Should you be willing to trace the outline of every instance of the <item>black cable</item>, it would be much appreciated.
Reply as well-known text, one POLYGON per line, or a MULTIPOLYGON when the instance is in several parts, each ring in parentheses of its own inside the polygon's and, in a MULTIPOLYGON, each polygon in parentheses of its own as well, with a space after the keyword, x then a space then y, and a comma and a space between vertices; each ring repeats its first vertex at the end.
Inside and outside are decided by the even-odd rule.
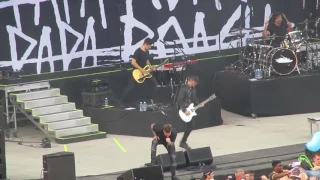
POLYGON ((9 139, 5 139, 6 142, 10 142, 17 143, 19 145, 30 147, 37 147, 37 146, 30 144, 32 145, 24 145, 26 144, 33 143, 37 143, 41 144, 41 142, 28 141, 24 141, 22 137, 15 137, 11 140, 9 139), (20 139, 20 141, 18 140, 14 140, 16 139, 20 139))
MULTIPOLYGON (((118 121, 123 119, 123 117, 124 117, 130 113, 130 111, 124 111, 120 113, 119 117, 112 120, 107 121, 103 120, 103 122, 113 122, 118 121)), ((89 116, 90 117, 95 117, 93 116, 92 115, 89 111, 84 108, 83 107, 83 111, 86 112, 89 116)))

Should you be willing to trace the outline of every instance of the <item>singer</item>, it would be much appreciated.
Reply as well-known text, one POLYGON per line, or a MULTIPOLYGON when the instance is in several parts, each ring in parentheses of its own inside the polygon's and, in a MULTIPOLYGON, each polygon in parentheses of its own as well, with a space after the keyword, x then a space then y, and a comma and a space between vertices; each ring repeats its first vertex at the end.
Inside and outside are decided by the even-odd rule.
POLYGON ((153 166, 157 164, 156 161, 156 157, 157 147, 160 143, 161 144, 167 149, 170 159, 171 163, 170 172, 171 170, 171 179, 174 180, 179 180, 176 176, 176 169, 177 165, 176 160, 176 154, 175 145, 174 143, 176 139, 177 135, 177 133, 175 129, 173 129, 171 124, 160 125, 158 124, 151 124, 151 128, 153 135, 153 139, 151 147, 151 163, 146 164, 146 166, 153 166))
POLYGON ((270 21, 265 22, 264 31, 262 32, 262 36, 264 37, 271 36, 275 36, 275 38, 272 42, 271 44, 275 47, 280 47, 283 42, 285 39, 287 33, 292 31, 292 25, 287 19, 283 13, 274 13, 269 20, 270 21))
MULTIPOLYGON (((149 74, 148 73, 145 69, 142 68, 149 64, 151 67, 151 64, 149 60, 150 59, 149 50, 151 47, 153 43, 151 39, 147 37, 144 41, 143 45, 136 50, 131 61, 132 66, 136 69, 138 69, 145 75, 149 74)), ((145 80, 143 84, 148 84, 148 88, 143 88, 145 89, 149 89, 148 93, 145 98, 150 100, 151 104, 153 104, 153 100, 152 100, 156 91, 157 86, 157 82, 153 77, 145 80)), ((123 93, 119 102, 119 105, 122 106, 122 104, 127 98, 129 94, 135 87, 138 83, 134 80, 131 74, 130 73, 129 81, 127 86, 123 93)), ((152 68, 153 71, 156 70, 153 66, 152 68)))

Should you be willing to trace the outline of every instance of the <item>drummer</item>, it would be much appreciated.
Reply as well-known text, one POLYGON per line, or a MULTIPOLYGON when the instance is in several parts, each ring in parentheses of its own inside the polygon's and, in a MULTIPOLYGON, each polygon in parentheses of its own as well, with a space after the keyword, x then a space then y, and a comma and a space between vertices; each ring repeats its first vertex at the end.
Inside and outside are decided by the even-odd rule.
POLYGON ((284 41, 287 33, 292 31, 292 25, 286 18, 283 13, 274 13, 269 20, 270 21, 265 22, 264 29, 263 33, 262 34, 263 37, 270 36, 275 36, 275 39, 271 41, 272 46, 276 47, 280 47, 281 45, 284 41))

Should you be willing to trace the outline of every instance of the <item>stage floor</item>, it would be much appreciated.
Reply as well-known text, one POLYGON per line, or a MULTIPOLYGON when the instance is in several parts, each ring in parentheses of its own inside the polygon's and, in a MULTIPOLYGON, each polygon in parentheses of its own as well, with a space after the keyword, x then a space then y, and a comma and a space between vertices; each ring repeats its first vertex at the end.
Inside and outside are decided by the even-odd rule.
POLYGON ((305 113, 320 112, 320 98, 319 94, 320 90, 320 72, 315 72, 306 74, 275 77, 257 80, 255 79, 251 79, 247 76, 242 74, 226 71, 217 73, 214 82, 215 94, 221 99, 223 109, 236 113, 244 115, 253 115, 253 114, 265 116, 284 115, 305 113))
MULTIPOLYGON (((214 157, 231 154, 256 150, 304 143, 308 141, 310 137, 310 128, 307 122, 307 117, 311 117, 320 116, 320 113, 303 114, 295 115, 272 117, 263 117, 256 119, 242 116, 222 110, 221 114, 224 121, 224 125, 196 130, 192 132, 189 140, 190 147, 196 148, 210 146, 214 157), (293 133, 291 131, 299 129, 293 133)), ((98 175, 117 172, 139 167, 145 163, 150 161, 150 154, 151 138, 116 135, 108 134, 106 139, 95 140, 70 144, 67 145, 68 151, 75 152, 76 164, 77 177, 94 175, 98 175), (117 145, 115 141, 119 142, 122 148, 117 145)), ((33 143, 23 143, 25 146, 12 142, 6 142, 7 165, 8 179, 40 179, 40 174, 42 166, 42 155, 62 151, 64 150, 64 145, 53 143, 51 149, 45 149, 41 148, 38 142, 44 137, 41 131, 36 130, 33 126, 18 128, 19 132, 18 134, 24 141, 35 142, 33 143), (32 144, 34 147, 27 146, 32 144)), ((226 167, 218 164, 218 168, 230 169, 229 173, 234 171, 237 167, 226 167)), ((166 153, 165 149, 162 146, 158 146, 158 153, 166 153)), ((233 155, 237 157, 229 156, 228 161, 237 161, 238 155, 233 155)), ((100 178, 92 176, 85 180, 96 180, 100 178)), ((178 133, 177 141, 181 139, 183 133, 178 133)), ((99 179, 108 180, 104 176, 99 179)), ((194 176, 200 175, 196 171, 194 176)), ((15 141, 21 140, 16 137, 15 141)), ((183 150, 178 147, 177 151, 183 150)), ((232 166, 237 164, 232 162, 232 166)), ((244 170, 249 170, 248 167, 244 170)), ((78 178, 82 180, 85 178, 78 178)))

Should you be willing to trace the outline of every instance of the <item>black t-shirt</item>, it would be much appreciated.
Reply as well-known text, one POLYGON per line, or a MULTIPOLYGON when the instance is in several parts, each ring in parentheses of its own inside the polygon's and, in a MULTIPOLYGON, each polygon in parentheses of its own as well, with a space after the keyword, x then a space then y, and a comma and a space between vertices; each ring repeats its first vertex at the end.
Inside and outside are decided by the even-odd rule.
POLYGON ((142 68, 143 68, 147 65, 147 61, 149 58, 149 51, 144 52, 146 51, 144 51, 139 47, 135 52, 133 56, 133 57, 136 61, 138 65, 142 68))
POLYGON ((311 168, 309 164, 310 163, 305 162, 307 161, 302 161, 301 163, 301 167, 305 170, 312 170, 313 166, 311 168))
MULTIPOLYGON (((157 124, 156 123, 153 127, 153 130, 159 138, 159 143, 162 144, 167 145, 166 138, 168 137, 165 137, 163 130, 163 125, 157 124)), ((170 137, 169 137, 171 142, 175 142, 177 135, 177 133, 175 129, 173 127, 171 133, 170 137)))
POLYGON ((273 45, 281 45, 279 44, 285 40, 285 36, 286 36, 288 32, 287 27, 288 29, 288 25, 286 24, 281 24, 280 26, 276 26, 273 22, 271 25, 270 23, 267 29, 268 32, 269 30, 271 37, 272 35, 279 36, 284 36, 282 37, 276 37, 272 42, 273 45))

